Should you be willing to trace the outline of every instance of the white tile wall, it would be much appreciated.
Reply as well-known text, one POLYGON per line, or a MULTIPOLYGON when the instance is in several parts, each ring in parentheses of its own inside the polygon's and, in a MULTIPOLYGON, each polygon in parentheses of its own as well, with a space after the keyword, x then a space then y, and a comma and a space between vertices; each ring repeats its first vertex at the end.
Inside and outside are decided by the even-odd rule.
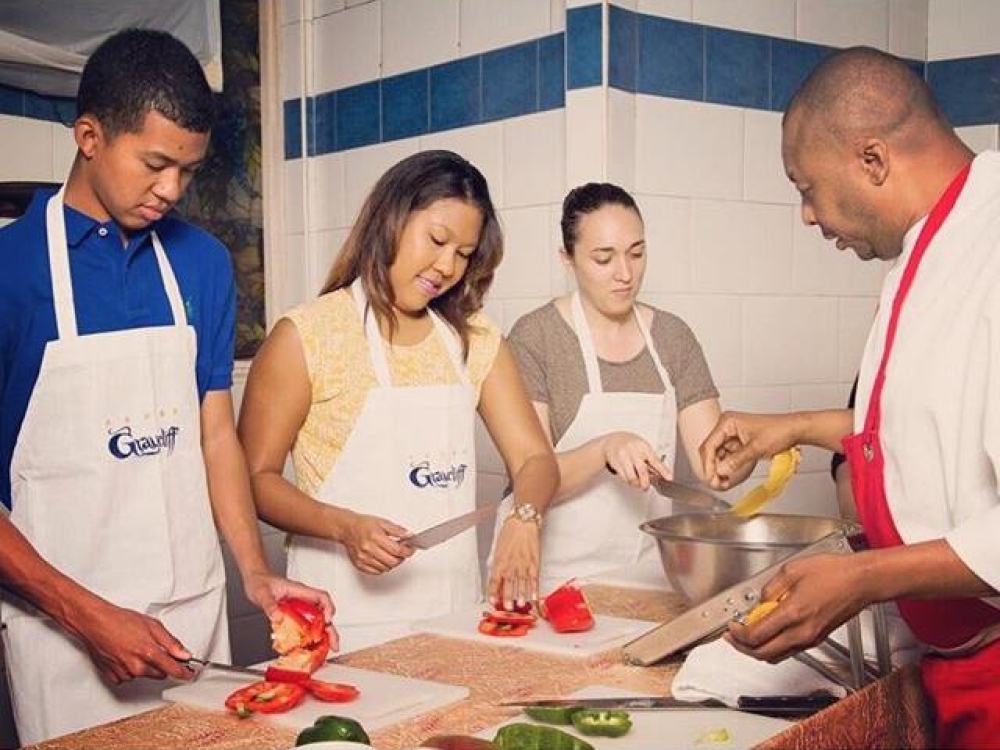
POLYGON ((75 141, 73 129, 58 123, 50 124, 52 135, 52 165, 51 180, 62 183, 68 176, 77 152, 77 146, 75 141))
POLYGON ((498 192, 499 186, 491 184, 491 194, 496 204, 509 207, 560 202, 565 194, 566 159, 565 140, 566 120, 564 108, 503 121, 501 125, 503 134, 502 181, 503 193, 498 192))
POLYGON ((1000 4, 992 0, 930 0, 928 12, 928 36, 927 56, 930 61, 998 53, 1000 49, 1000 4))
POLYGON ((744 152, 743 197, 747 200, 757 202, 797 205, 799 201, 798 194, 784 172, 781 156, 781 113, 747 109, 744 113, 744 152))
POLYGON ((740 386, 746 381, 743 375, 743 330, 739 322, 742 318, 742 299, 734 295, 670 295, 646 293, 641 296, 652 305, 676 314, 688 324, 702 348, 717 387, 740 386))
POLYGON ((911 59, 922 60, 927 59, 928 34, 928 0, 889 0, 889 36, 888 51, 896 55, 911 59))
POLYGON ((505 238, 504 259, 497 271, 491 293, 494 298, 502 300, 528 297, 535 298, 544 297, 550 294, 550 285, 548 275, 538 271, 547 267, 553 249, 549 243, 549 206, 533 206, 529 207, 501 210, 501 217, 505 238))
POLYGON ((691 22, 693 15, 693 0, 638 0, 637 10, 641 13, 691 22))
POLYGON ((841 298, 838 303, 838 334, 837 338, 838 360, 838 381, 851 383, 857 373, 861 359, 877 306, 877 299, 869 297, 841 298))
MULTIPOLYGON (((280 51, 282 62, 280 68, 281 90, 281 97, 283 101, 294 98, 301 97, 304 90, 302 77, 303 33, 311 33, 311 27, 297 22, 282 27, 280 35, 280 51)), ((285 0, 286 3, 293 0, 285 0)))
POLYGON ((826 383, 839 381, 837 347, 831 345, 838 337, 837 299, 817 297, 786 297, 774 296, 746 297, 743 301, 743 318, 745 382, 753 385, 826 383))
POLYGON ((381 49, 380 3, 375 2, 357 6, 318 19, 313 22, 313 62, 311 66, 311 93, 321 93, 371 81, 379 77, 381 69, 380 63, 381 49))
MULTIPOLYGON (((0 161, 0 181, 19 181, 50 180, 54 177, 53 138, 53 124, 46 122, 20 117, 0 115, 0 141, 3 145, 3 157, 0 161)), ((61 173, 60 179, 66 175, 61 173)))
POLYGON ((562 197, 560 201, 549 206, 549 244, 550 292, 553 297, 566 293, 576 287, 562 259, 562 254, 559 252, 563 245, 561 229, 562 197))
POLYGON ((838 47, 865 45, 884 49, 888 48, 889 32, 889 17, 887 0, 797 0, 796 37, 801 40, 838 47))
POLYGON ((607 171, 607 179, 631 191, 635 190, 636 117, 635 95, 609 88, 608 92, 607 171))
MULTIPOLYGON (((460 46, 462 55, 466 56, 538 38, 552 33, 553 6, 544 0, 505 0, 499 3, 494 0, 460 0, 460 46)), ((564 12, 559 8, 559 16, 564 12)))
POLYGON ((382 61, 383 75, 389 76, 455 59, 459 54, 459 0, 382 0, 382 61))
POLYGON ((335 258, 347 237, 349 230, 345 228, 326 230, 311 233, 309 241, 309 271, 306 289, 309 296, 315 296, 322 287, 335 258))
POLYGON ((348 225, 352 224, 364 200, 377 181, 387 169, 418 150, 417 139, 406 139, 347 151, 343 152, 344 166, 345 217, 348 225))
POLYGON ((307 248, 304 234, 287 234, 283 256, 284 272, 282 297, 287 302, 284 309, 288 309, 303 302, 313 296, 311 286, 311 265, 306 255, 307 248))
POLYGON ((491 196, 495 203, 500 201, 505 194, 504 187, 504 138, 502 121, 488 124, 458 129, 419 137, 419 149, 433 149, 442 148, 451 150, 461 155, 473 164, 481 171, 488 183, 491 196))
POLYGON ((277 0, 279 4, 279 18, 282 25, 288 24, 296 22, 300 19, 301 4, 301 0, 277 0))
POLYGON ((565 115, 567 124, 565 140, 566 156, 566 184, 570 187, 605 178, 606 172, 605 156, 608 146, 606 139, 606 92, 601 86, 567 91, 565 97, 565 115))
POLYGON ((312 12, 314 18, 325 16, 337 12, 341 11, 353 3, 345 3, 345 0, 312 0, 312 12))
POLYGON ((960 137, 976 154, 986 150, 998 148, 998 131, 1000 131, 1000 126, 993 124, 955 128, 960 137))
POLYGON ((305 225, 303 176, 305 167, 305 160, 301 159, 284 161, 284 184, 283 188, 285 229, 289 234, 302 233, 305 225))
POLYGON ((556 33, 565 31, 566 0, 550 0, 550 33, 556 33))
POLYGON ((863 294, 878 295, 887 265, 876 261, 862 262, 852 250, 838 251, 833 241, 825 241, 817 228, 804 225, 799 218, 799 212, 796 208, 794 217, 792 266, 793 272, 793 288, 796 292, 826 294, 863 294))
POLYGON ((644 219, 647 250, 647 266, 643 288, 649 293, 688 292, 692 289, 691 203, 690 199, 655 196, 635 196, 644 219))
MULTIPOLYGON (((309 226, 311 230, 328 229, 347 226, 350 221, 346 214, 346 207, 344 173, 344 152, 337 152, 308 159, 308 170, 309 226)), ((300 201, 302 196, 296 196, 300 201)))
POLYGON ((788 38, 795 37, 796 0, 759 0, 749 3, 744 0, 693 0, 693 21, 717 27, 743 30, 763 34, 788 38))

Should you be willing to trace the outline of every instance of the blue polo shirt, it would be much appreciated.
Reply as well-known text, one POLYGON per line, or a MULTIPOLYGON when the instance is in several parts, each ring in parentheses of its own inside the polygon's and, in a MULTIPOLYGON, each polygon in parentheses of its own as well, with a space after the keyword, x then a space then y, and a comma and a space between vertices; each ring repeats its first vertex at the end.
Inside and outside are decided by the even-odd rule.
MULTIPOLYGON (((0 230, 0 465, 0 502, 11 507, 10 470, 13 451, 38 374, 46 343, 57 338, 45 224, 45 210, 51 191, 38 191, 24 216, 0 230)), ((67 206, 65 210, 67 243, 79 335, 172 324, 173 320, 148 230, 133 235, 123 247, 120 230, 113 221, 101 223, 67 206)), ((202 399, 208 390, 228 389, 232 382, 235 322, 235 285, 230 257, 225 247, 212 236, 170 213, 153 226, 164 246, 180 290, 189 323, 196 331, 198 346, 196 369, 197 388, 202 399)))

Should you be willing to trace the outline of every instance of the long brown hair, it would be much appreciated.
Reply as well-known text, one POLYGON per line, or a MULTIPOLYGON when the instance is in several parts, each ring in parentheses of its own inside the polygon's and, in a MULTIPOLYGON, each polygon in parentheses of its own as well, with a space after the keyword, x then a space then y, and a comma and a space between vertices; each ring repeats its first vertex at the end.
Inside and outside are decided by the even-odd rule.
POLYGON ((468 317, 480 310, 503 254, 503 236, 485 179, 476 167, 459 155, 444 149, 418 152, 399 162, 382 175, 366 199, 353 226, 330 271, 320 295, 348 287, 360 276, 372 309, 378 320, 387 321, 391 338, 397 324, 392 309, 395 301, 388 270, 395 260, 400 236, 411 214, 443 199, 460 199, 478 208, 484 218, 478 244, 459 283, 431 302, 430 306, 446 320, 461 338, 464 356, 468 356, 470 326, 468 317))

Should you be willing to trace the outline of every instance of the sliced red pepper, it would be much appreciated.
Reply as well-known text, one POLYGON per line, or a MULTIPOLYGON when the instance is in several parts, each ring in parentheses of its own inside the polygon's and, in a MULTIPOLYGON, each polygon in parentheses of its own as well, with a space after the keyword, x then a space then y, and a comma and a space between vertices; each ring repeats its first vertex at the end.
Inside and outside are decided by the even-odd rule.
POLYGON ((512 637, 523 636, 528 633, 530 626, 526 624, 516 624, 498 623, 489 619, 483 619, 478 626, 478 632, 487 635, 499 637, 512 637))
POLYGON ((533 625, 536 621, 536 617, 531 614, 526 614, 496 610, 483 613, 483 618, 497 623, 510 624, 522 624, 533 625))
POLYGON ((306 694, 305 688, 297 684, 261 681, 237 690, 227 697, 225 704, 227 708, 240 714, 248 713, 262 713, 266 714, 286 712, 300 703, 306 694))
POLYGON ((360 695, 360 691, 354 686, 349 684, 328 682, 314 679, 310 679, 304 685, 306 689, 316 698, 321 701, 343 703, 353 701, 360 695))
POLYGON ((581 590, 571 581, 559 587, 541 601, 540 610, 543 617, 547 619, 554 630, 561 633, 586 631, 594 626, 594 620, 592 612, 581 590))
POLYGON ((302 633, 303 645, 320 640, 323 636, 326 629, 322 608, 312 602, 295 598, 284 598, 278 602, 278 608, 282 615, 291 619, 302 633))
POLYGON ((269 682, 276 682, 298 684, 304 684, 310 680, 311 672, 294 669, 289 669, 276 665, 267 666, 265 673, 265 680, 269 682))

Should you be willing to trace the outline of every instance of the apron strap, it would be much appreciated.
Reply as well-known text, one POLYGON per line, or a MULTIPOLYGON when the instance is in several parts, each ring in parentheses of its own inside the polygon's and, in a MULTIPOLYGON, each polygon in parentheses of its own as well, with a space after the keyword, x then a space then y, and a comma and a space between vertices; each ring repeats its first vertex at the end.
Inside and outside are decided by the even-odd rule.
POLYGON ((163 245, 155 231, 152 231, 151 237, 159 269, 174 320, 174 325, 182 328, 188 325, 187 317, 176 277, 169 262, 163 245))

